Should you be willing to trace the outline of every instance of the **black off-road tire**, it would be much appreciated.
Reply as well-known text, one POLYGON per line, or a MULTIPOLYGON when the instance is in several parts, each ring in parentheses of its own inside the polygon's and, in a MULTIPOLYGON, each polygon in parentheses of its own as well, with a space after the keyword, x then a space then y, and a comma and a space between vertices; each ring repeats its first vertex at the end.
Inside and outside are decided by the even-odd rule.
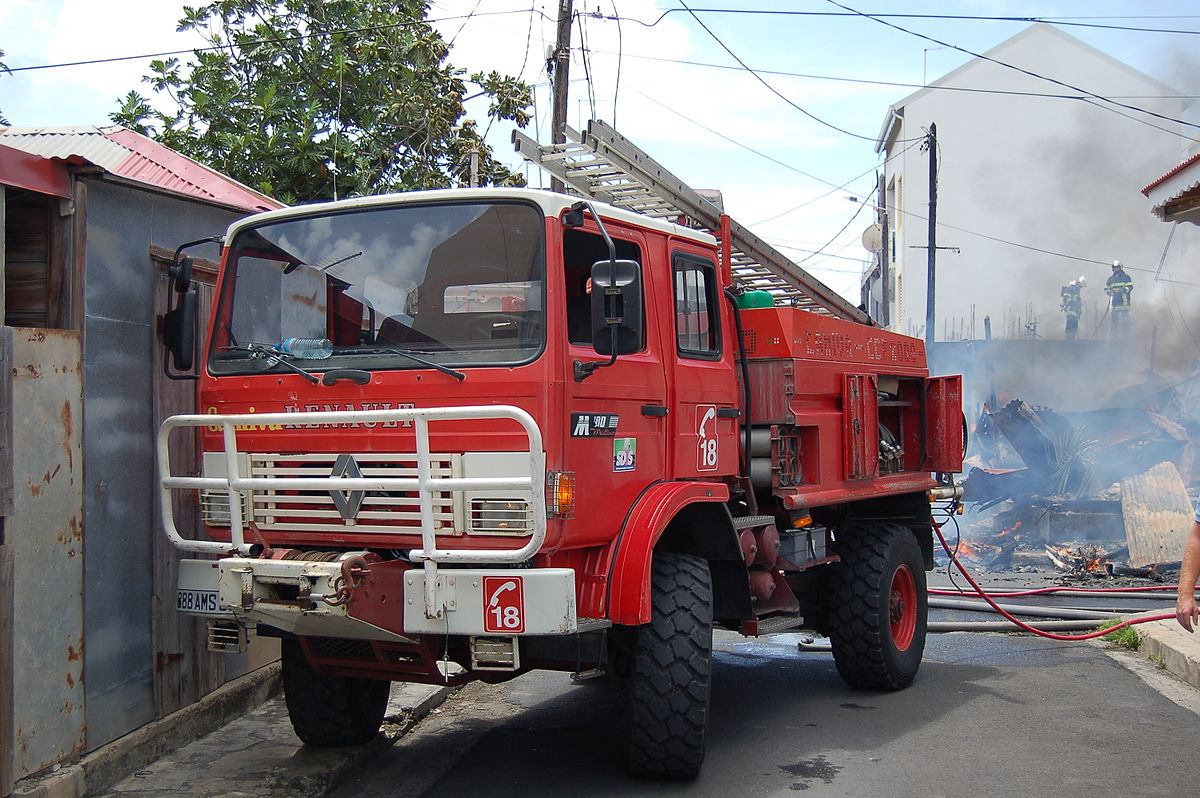
POLYGON ((839 538, 837 549, 842 561, 831 568, 828 615, 829 634, 837 670, 847 684, 858 689, 899 690, 911 684, 919 669, 925 643, 928 608, 924 561, 915 537, 907 528, 895 524, 872 523, 845 530, 839 538))
POLYGON ((365 744, 374 738, 380 729, 386 711, 390 690, 390 681, 321 674, 310 665, 298 640, 287 637, 281 641, 282 678, 285 702, 294 731, 302 742, 316 746, 345 746, 365 744))
POLYGON ((655 554, 652 569, 652 622, 636 628, 629 684, 630 713, 628 765, 633 775, 664 779, 690 779, 697 776, 703 763, 710 692, 712 656, 712 586, 707 561, 695 556, 663 552, 655 554))

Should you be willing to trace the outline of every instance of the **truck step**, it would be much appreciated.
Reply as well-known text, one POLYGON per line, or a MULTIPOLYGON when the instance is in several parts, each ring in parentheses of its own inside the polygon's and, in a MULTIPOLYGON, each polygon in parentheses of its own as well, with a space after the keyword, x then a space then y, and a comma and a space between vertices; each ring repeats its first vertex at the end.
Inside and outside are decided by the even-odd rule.
POLYGON ((742 635, 750 637, 755 637, 773 634, 801 627, 805 624, 805 617, 798 613, 787 613, 763 618, 752 621, 744 621, 741 625, 739 630, 742 635))
POLYGON ((470 641, 472 670, 493 671, 514 671, 519 669, 520 663, 518 637, 472 637, 470 641))
POLYGON ((216 653, 243 653, 247 651, 249 646, 249 635, 246 627, 234 621, 209 619, 207 626, 207 650, 216 653))
POLYGON ((752 516, 735 517, 733 520, 735 530, 741 530, 770 524, 775 522, 775 517, 767 515, 756 515, 752 516))

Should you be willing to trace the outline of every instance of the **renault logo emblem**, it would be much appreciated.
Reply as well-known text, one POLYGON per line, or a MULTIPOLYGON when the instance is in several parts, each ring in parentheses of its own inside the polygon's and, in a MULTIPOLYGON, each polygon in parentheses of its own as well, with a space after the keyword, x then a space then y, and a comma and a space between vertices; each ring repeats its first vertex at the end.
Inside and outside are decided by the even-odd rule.
MULTIPOLYGON (((362 490, 341 491, 333 490, 328 492, 333 500, 341 516, 345 520, 350 521, 355 519, 361 507, 365 494, 362 490)), ((344 478, 362 478, 362 473, 353 456, 348 454, 338 455, 330 476, 335 479, 344 478)))

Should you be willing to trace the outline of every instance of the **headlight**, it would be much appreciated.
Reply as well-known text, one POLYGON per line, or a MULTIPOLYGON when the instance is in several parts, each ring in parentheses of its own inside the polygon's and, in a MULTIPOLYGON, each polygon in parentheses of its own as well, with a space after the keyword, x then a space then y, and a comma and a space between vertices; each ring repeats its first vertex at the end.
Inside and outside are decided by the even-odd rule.
POLYGON ((476 498, 471 501, 470 522, 471 533, 525 535, 530 533, 528 502, 522 499, 490 498, 476 498))
MULTIPOLYGON (((231 525, 231 510, 229 500, 230 491, 222 489, 202 489, 200 493, 200 508, 202 522, 212 526, 223 526, 227 527, 231 525)), ((203 457, 203 476, 207 478, 217 478, 224 479, 229 477, 224 452, 204 452, 203 457)), ((248 455, 238 453, 238 471, 243 477, 248 475, 250 464, 248 455)), ((249 496, 242 495, 242 524, 249 522, 249 496)))

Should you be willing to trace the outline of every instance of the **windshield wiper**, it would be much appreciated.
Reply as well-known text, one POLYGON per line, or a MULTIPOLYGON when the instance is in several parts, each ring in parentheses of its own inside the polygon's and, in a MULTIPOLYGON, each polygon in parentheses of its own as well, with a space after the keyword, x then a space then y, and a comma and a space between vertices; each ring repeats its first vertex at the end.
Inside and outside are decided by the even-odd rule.
POLYGON ((420 364, 451 376, 460 381, 465 381, 467 374, 423 358, 409 351, 391 347, 371 347, 357 350, 352 354, 367 354, 388 353, 400 355, 420 364))
POLYGON ((231 346, 221 347, 226 351, 240 351, 249 352, 255 358, 266 358, 272 365, 279 364, 292 371, 304 377, 315 385, 321 381, 312 373, 292 363, 285 358, 291 356, 286 353, 281 352, 266 344, 251 342, 243 346, 231 346))

